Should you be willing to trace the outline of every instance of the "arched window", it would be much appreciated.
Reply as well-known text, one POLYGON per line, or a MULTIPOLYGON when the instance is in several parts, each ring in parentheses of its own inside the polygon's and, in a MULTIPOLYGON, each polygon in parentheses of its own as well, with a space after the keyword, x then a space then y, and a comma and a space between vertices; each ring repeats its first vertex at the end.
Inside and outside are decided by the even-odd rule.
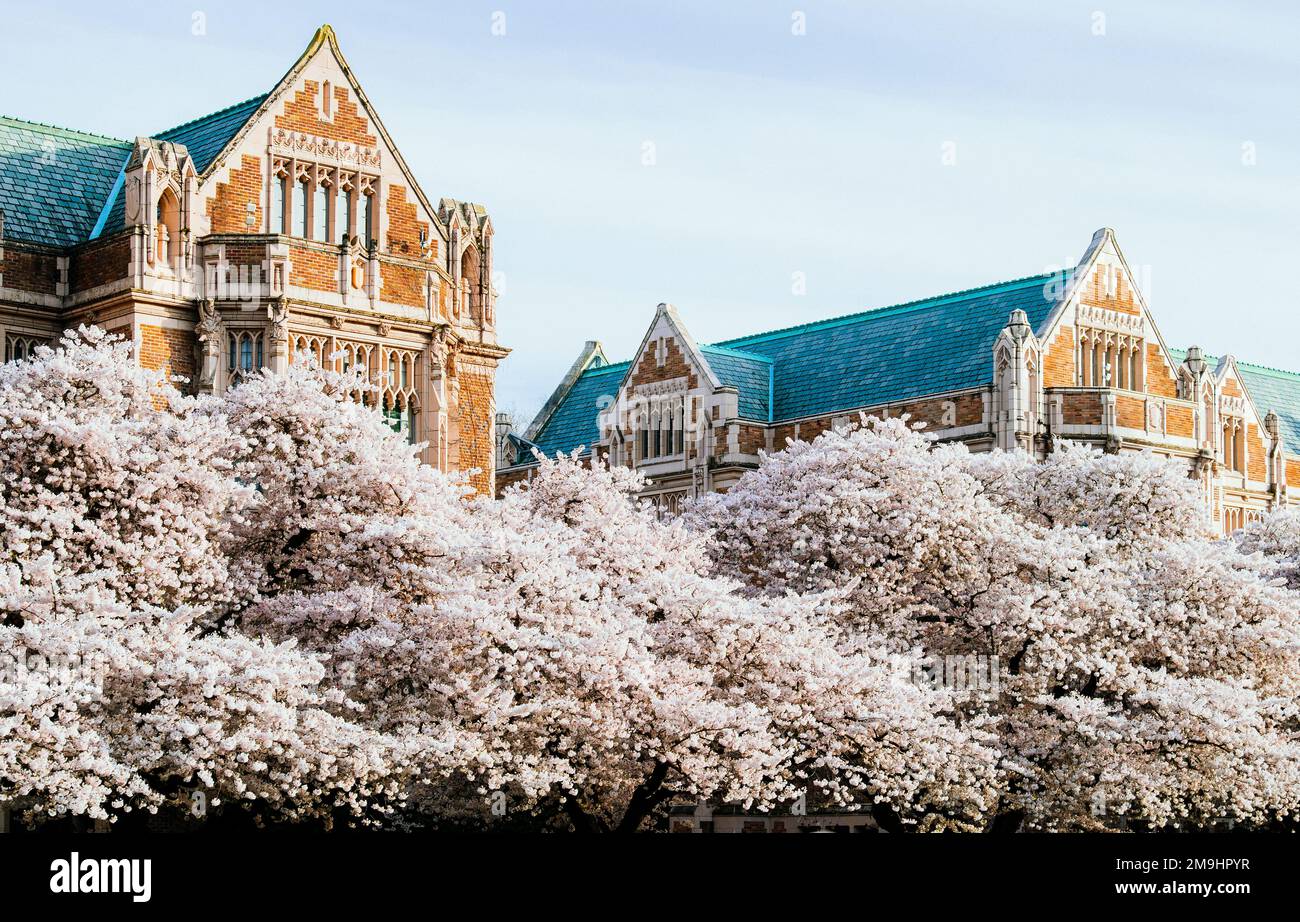
POLYGON ((156 219, 157 248, 156 253, 157 260, 165 265, 171 265, 176 254, 180 228, 179 213, 179 203, 172 189, 164 189, 158 201, 156 219))
POLYGON ((39 345, 45 344, 43 340, 9 334, 4 337, 5 341, 5 361, 19 361, 32 358, 35 350, 39 345))
POLYGON ((413 400, 407 398, 403 420, 403 429, 409 443, 413 444, 418 441, 417 432, 417 419, 418 411, 413 400))
POLYGON ((383 416, 386 423, 395 431, 401 431, 402 425, 402 408, 399 400, 391 394, 386 394, 384 398, 383 409, 383 416))
POLYGON ((228 369, 232 384, 237 384, 250 374, 261 369, 263 365, 263 348, 262 333, 253 331, 230 332, 228 339, 228 369))
POLYGON ((473 316, 478 306, 476 302, 480 292, 480 265, 477 251, 474 246, 468 246, 463 254, 461 261, 461 276, 465 291, 465 307, 473 316))

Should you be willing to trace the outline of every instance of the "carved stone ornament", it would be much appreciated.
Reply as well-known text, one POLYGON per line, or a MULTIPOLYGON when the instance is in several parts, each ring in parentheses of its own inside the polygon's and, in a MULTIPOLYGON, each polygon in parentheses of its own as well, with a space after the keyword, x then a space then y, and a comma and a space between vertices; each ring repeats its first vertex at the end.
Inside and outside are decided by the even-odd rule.
POLYGON ((271 340, 279 342, 287 342, 288 338, 289 312, 288 306, 281 298, 268 304, 268 314, 271 324, 271 340))
POLYGON ((213 300, 206 299, 199 302, 199 320, 195 327, 196 336, 202 347, 202 359, 198 383, 201 388, 211 388, 215 383, 221 356, 223 332, 222 320, 213 300))

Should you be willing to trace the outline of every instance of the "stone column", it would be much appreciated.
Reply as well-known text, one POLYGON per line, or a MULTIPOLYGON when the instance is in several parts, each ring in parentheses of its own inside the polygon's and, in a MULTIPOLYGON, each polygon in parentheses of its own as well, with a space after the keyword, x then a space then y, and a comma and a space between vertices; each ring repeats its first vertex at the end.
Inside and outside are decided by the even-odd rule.
POLYGON ((289 361, 289 308, 286 300, 278 297, 268 305, 268 332, 270 360, 269 367, 273 373, 282 374, 287 372, 289 361))

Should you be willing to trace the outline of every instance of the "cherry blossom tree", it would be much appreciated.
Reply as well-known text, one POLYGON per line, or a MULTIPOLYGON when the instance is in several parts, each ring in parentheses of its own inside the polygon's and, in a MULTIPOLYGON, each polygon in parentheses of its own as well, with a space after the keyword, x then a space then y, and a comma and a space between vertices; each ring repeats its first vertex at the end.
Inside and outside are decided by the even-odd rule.
POLYGON ((256 495, 236 478, 241 441, 207 402, 184 397, 164 378, 135 367, 128 342, 85 327, 26 361, 0 365, 0 765, 0 799, 19 802, 31 817, 71 815, 108 819, 182 800, 186 791, 201 790, 214 801, 243 802, 259 818, 332 820, 338 811, 362 820, 400 799, 401 743, 347 718, 339 692, 319 687, 324 667, 290 643, 274 643, 222 629, 214 616, 233 600, 224 546, 256 495))
MULTIPOLYGON (((767 807, 806 792, 849 807, 886 803, 907 822, 964 828, 976 824, 992 788, 993 754, 970 733, 938 715, 945 693, 911 684, 912 660, 882 649, 840 652, 827 619, 834 600, 817 598, 747 599, 734 583, 708 575, 703 540, 682 525, 661 522, 635 499, 641 479, 627 471, 545 459, 528 489, 512 490, 502 501, 469 503, 472 525, 451 542, 444 531, 439 554, 405 566, 401 582, 390 577, 342 590, 278 595, 249 610, 248 625, 272 637, 294 637, 326 655, 333 680, 367 706, 384 730, 421 741, 428 779, 419 808, 437 817, 486 820, 495 804, 518 816, 586 831, 634 831, 655 818, 666 802, 711 798, 767 807)), ((437 494, 458 508, 447 519, 463 514, 466 503, 450 490, 437 494)))
POLYGON ((227 594, 225 557, 218 547, 245 497, 231 466, 235 440, 219 417, 203 413, 200 401, 185 397, 160 375, 134 366, 129 342, 92 327, 65 336, 58 348, 38 347, 30 360, 0 364, 0 562, 24 568, 49 556, 64 588, 99 588, 124 604, 210 606, 227 594))
POLYGON ((1003 788, 991 826, 1057 829, 1206 825, 1224 819, 1262 825, 1293 815, 1300 792, 1300 752, 1294 739, 1297 630, 1296 597, 1269 581, 1258 561, 1204 535, 1195 485, 1174 465, 1140 454, 1108 455, 1063 445, 1043 464, 1022 455, 971 456, 962 445, 938 445, 898 420, 868 421, 773 455, 724 495, 701 504, 691 518, 712 531, 710 553, 717 571, 744 579, 754 594, 841 589, 851 604, 841 623, 841 647, 868 639, 901 651, 920 646, 933 661, 990 657, 997 666, 996 680, 956 690, 953 716, 996 734, 1003 788))
POLYGON ((497 500, 474 497, 463 479, 430 469, 366 401, 371 383, 298 359, 285 375, 256 375, 219 398, 186 398, 161 377, 137 369, 123 341, 88 328, 0 372, 0 710, 0 799, 24 803, 31 814, 114 818, 181 803, 195 788, 261 819, 407 824, 505 823, 596 831, 647 829, 671 802, 724 801, 764 810, 804 795, 829 808, 869 810, 888 829, 1073 829, 1279 822, 1297 809, 1297 646, 1294 526, 1283 516, 1244 530, 1235 545, 1206 536, 1195 485, 1175 466, 1146 455, 1106 455, 1063 444, 1044 461, 935 443, 902 420, 875 421, 790 446, 677 522, 662 521, 635 498, 645 483, 629 470, 544 458, 534 479, 497 500))
POLYGON ((1300 510, 1283 509, 1255 521, 1238 531, 1233 537, 1242 553, 1263 555, 1268 571, 1291 589, 1300 589, 1300 510))

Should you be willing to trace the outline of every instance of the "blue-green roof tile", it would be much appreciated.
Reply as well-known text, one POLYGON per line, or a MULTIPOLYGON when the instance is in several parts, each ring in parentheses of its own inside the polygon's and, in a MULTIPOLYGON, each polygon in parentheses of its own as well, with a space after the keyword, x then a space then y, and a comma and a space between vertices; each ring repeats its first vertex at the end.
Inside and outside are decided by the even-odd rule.
MULTIPOLYGON (((542 453, 551 456, 561 452, 568 453, 582 446, 589 448, 600 440, 598 419, 600 412, 616 399, 624 374, 630 366, 630 361, 589 369, 580 375, 536 437, 534 443, 542 453)), ((527 463, 522 457, 518 463, 527 463)))
POLYGON ((1059 300, 1059 275, 1048 274, 727 341, 721 345, 772 358, 775 371, 775 420, 823 415, 982 385, 992 381, 992 347, 1013 309, 1025 310, 1030 324, 1039 332, 1059 300))
POLYGON ((89 239, 133 147, 129 142, 0 116, 0 207, 5 213, 5 235, 12 239, 55 246, 69 246, 89 239))
POLYGON ((738 408, 739 415, 749 419, 766 422, 771 419, 773 377, 774 363, 770 357, 718 346, 703 346, 700 350, 722 385, 737 387, 739 393, 738 408))
MULTIPOLYGON (((220 152, 247 122, 260 106, 268 94, 263 94, 154 135, 157 139, 184 145, 193 161, 197 172, 202 173, 210 166, 220 152)), ((125 220, 125 196, 119 188, 109 208, 103 233, 110 233, 123 227, 125 220)))
POLYGON ((185 145, 199 173, 203 173, 261 105, 269 94, 263 94, 154 135, 157 139, 185 145))

